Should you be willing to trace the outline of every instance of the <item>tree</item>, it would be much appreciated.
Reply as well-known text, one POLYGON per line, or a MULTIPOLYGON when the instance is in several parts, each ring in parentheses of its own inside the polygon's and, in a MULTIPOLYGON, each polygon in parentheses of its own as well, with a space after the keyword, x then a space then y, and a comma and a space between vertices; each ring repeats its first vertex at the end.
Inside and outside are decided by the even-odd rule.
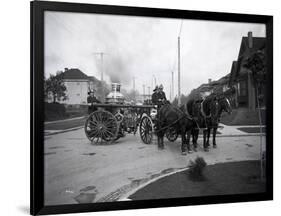
POLYGON ((246 60, 244 67, 250 70, 252 74, 253 82, 253 83, 255 87, 258 87, 263 84, 266 80, 266 74, 265 59, 265 55, 264 51, 260 50, 258 50, 258 51, 249 56, 246 60))
POLYGON ((266 81, 266 61, 265 54, 263 50, 258 50, 249 56, 246 60, 243 66, 251 71, 252 81, 256 91, 257 102, 258 106, 259 117, 260 127, 260 155, 261 175, 261 179, 263 179, 265 166, 262 160, 266 160, 265 155, 263 151, 262 144, 262 119, 261 114, 260 101, 259 101, 261 97, 259 93, 258 89, 262 87, 262 86, 266 81))
POLYGON ((58 71, 55 76, 51 74, 49 78, 45 80, 45 85, 44 87, 45 95, 47 95, 50 93, 52 94, 53 102, 54 103, 61 100, 66 100, 66 98, 67 98, 65 93, 66 89, 66 86, 64 85, 63 78, 63 73, 62 71, 58 71))

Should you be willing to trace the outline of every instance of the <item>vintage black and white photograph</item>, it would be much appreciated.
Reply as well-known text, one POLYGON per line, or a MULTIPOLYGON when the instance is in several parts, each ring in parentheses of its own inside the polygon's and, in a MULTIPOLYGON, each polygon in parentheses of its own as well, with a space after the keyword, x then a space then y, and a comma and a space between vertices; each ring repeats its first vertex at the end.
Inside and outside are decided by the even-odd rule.
POLYGON ((266 24, 254 23, 134 16, 70 12, 45 11, 44 18, 44 206, 71 204, 113 202, 224 195, 247 194, 256 194, 266 192, 266 87, 267 83, 266 44, 266 24))

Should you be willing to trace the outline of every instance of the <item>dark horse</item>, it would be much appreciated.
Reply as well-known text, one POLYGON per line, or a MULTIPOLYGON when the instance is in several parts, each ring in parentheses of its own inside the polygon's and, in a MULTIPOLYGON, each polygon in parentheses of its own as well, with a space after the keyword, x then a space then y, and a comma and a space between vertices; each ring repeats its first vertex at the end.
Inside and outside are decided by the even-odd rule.
POLYGON ((189 142, 191 131, 191 130, 194 126, 194 122, 185 112, 174 106, 168 103, 164 105, 158 110, 156 128, 156 132, 158 139, 158 148, 163 150, 164 146, 164 141, 163 143, 165 133, 167 129, 171 127, 175 128, 178 133, 181 134, 182 141, 181 150, 183 155, 185 155, 188 150, 189 154, 191 151, 190 147, 189 142))
POLYGON ((224 96, 208 96, 205 100, 199 101, 189 101, 187 104, 187 109, 190 114, 196 122, 196 126, 192 130, 192 134, 193 142, 194 146, 197 146, 197 141, 200 127, 203 131, 203 146, 205 151, 208 151, 210 134, 213 128, 213 147, 216 148, 216 135, 218 126, 222 112, 226 112, 230 114, 232 110, 231 106, 228 99, 224 96))

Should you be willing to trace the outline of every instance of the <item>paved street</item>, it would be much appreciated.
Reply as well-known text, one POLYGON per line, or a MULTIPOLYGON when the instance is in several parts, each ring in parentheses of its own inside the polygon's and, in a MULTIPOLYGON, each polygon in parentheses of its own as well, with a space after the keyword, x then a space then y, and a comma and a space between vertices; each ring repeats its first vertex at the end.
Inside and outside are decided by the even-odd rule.
MULTIPOLYGON (((253 134, 249 134, 226 136, 221 136, 217 138, 218 149, 210 149, 210 152, 203 152, 202 145, 202 138, 199 139, 200 148, 198 152, 182 156, 180 152, 180 139, 173 143, 165 141, 165 150, 158 150, 155 142, 149 145, 143 144, 138 135, 134 136, 129 134, 115 143, 108 145, 92 145, 85 135, 83 128, 72 131, 45 136, 45 205, 64 204, 70 204, 86 202, 92 202, 115 201, 131 190, 152 179, 173 171, 186 167, 189 161, 197 156, 202 156, 208 164, 223 162, 246 160, 254 160, 259 159, 259 136, 253 134)), ((265 136, 262 141, 265 142, 265 136)))

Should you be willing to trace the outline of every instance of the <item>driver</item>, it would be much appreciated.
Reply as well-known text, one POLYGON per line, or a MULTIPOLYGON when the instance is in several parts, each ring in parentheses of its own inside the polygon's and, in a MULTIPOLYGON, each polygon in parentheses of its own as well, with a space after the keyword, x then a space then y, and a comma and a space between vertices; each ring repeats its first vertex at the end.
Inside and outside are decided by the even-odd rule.
POLYGON ((99 103, 101 103, 95 96, 94 92, 96 91, 94 90, 91 91, 91 89, 88 93, 87 101, 88 105, 88 114, 89 114, 97 110, 97 109, 94 105, 94 104, 99 103))
POLYGON ((154 90, 153 89, 152 99, 152 103, 153 105, 157 105, 158 103, 158 98, 157 100, 158 96, 157 95, 159 90, 157 84, 154 90))
POLYGON ((166 103, 167 99, 166 98, 165 92, 163 90, 163 86, 161 83, 158 89, 159 89, 159 90, 157 94, 158 105, 160 105, 160 106, 166 103))

